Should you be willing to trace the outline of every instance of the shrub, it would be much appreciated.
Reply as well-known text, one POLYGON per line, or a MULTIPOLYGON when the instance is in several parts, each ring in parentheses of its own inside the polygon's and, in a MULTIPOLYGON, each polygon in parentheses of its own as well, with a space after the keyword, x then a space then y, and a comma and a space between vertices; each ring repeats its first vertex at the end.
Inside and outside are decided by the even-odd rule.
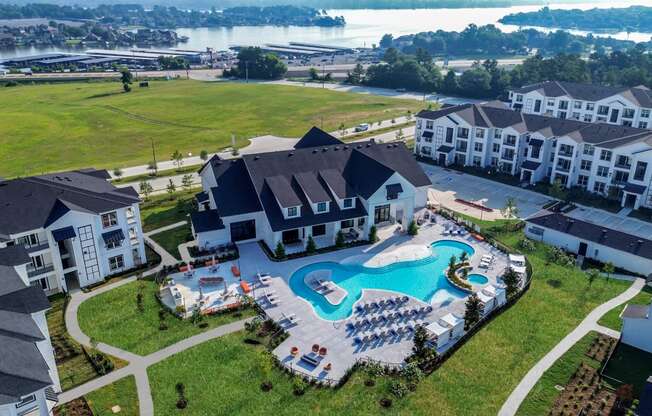
POLYGON ((313 253, 316 251, 317 247, 312 235, 310 237, 309 235, 308 241, 306 247, 306 252, 309 253, 313 253))
POLYGON ((392 405, 392 400, 388 398, 381 398, 379 402, 382 407, 387 408, 391 407, 392 405))
POLYGON ((529 239, 527 238, 523 238, 523 239, 519 241, 519 248, 527 252, 532 252, 535 250, 535 246, 533 242, 529 239))
POLYGON ((408 389, 406 385, 406 384, 400 381, 393 381, 390 385, 390 391, 392 395, 393 395, 397 398, 401 398, 408 394, 408 389))
POLYGON ((409 363, 403 367, 400 373, 402 377, 404 377, 409 384, 416 384, 421 381, 424 375, 421 369, 417 365, 417 364, 413 362, 409 363))
POLYGON ((374 243, 378 241, 377 231, 377 227, 374 225, 373 224, 370 228, 369 233, 369 241, 372 243, 374 243))
POLYGON ((408 228, 408 234, 411 236, 416 236, 418 233, 418 228, 416 222, 413 220, 409 223, 408 228))
POLYGON ((282 259, 286 257, 286 254, 284 246, 282 242, 278 242, 278 243, 275 249, 275 257, 279 259, 282 259))
POLYGON ((340 230, 337 232, 335 244, 337 246, 335 247, 342 248, 345 244, 345 238, 344 234, 342 230, 340 230))
POLYGON ((179 382, 175 386, 176 391, 178 395, 178 399, 176 403, 176 407, 179 409, 185 409, 187 406, 187 400, 185 396, 185 386, 184 384, 179 382))
POLYGON ((307 384, 302 378, 298 377, 294 379, 293 386, 293 393, 298 396, 300 396, 304 394, 307 388, 307 384))

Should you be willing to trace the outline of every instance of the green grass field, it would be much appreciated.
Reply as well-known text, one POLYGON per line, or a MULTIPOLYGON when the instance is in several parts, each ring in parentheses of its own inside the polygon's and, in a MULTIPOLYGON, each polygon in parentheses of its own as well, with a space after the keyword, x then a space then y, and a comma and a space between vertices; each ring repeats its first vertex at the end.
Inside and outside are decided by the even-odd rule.
POLYGON ((94 391, 85 396, 87 401, 93 412, 93 416, 105 416, 114 415, 112 408, 117 405, 121 409, 118 415, 131 416, 139 416, 139 404, 134 376, 128 376, 102 388, 94 391))
POLYGON ((404 100, 360 94, 338 92, 313 88, 255 84, 212 83, 184 80, 150 82, 150 88, 135 88, 129 93, 122 93, 120 83, 106 82, 24 86, 3 89, 0 101, 0 159, 4 162, 0 167, 0 176, 10 177, 91 166, 110 169, 148 163, 152 158, 151 140, 155 142, 158 160, 167 160, 174 151, 197 154, 202 150, 215 151, 231 145, 231 134, 236 136, 238 146, 242 146, 248 138, 266 134, 297 138, 314 125, 333 131, 342 123, 348 127, 367 121, 387 119, 419 110, 422 104, 414 100, 404 100))
POLYGON ((152 239, 178 260, 181 261, 181 256, 178 249, 179 245, 186 242, 186 237, 192 233, 189 225, 183 226, 155 234, 151 236, 152 239))
MULTIPOLYGON (((581 270, 546 263, 543 247, 537 243, 537 251, 528 254, 534 270, 534 278, 530 290, 518 303, 494 320, 457 351, 443 366, 420 383, 416 391, 401 399, 395 400, 392 408, 382 413, 420 415, 495 415, 504 401, 528 370, 582 320, 595 306, 619 294, 628 286, 629 282, 599 280, 589 288, 585 274, 581 270)), ((263 394, 258 387, 261 381, 257 353, 253 347, 243 345, 240 334, 212 341, 181 353, 151 368, 149 372, 157 415, 174 414, 174 384, 179 381, 186 383, 189 403, 187 413, 197 415, 209 413, 226 414, 236 411, 249 414, 276 413, 289 415, 316 414, 337 414, 376 415, 382 411, 377 401, 382 397, 389 397, 386 379, 371 389, 364 386, 362 377, 356 374, 340 390, 312 389, 305 395, 297 398, 291 392, 291 381, 275 371, 273 392, 263 394)), ((500 234, 501 240, 515 248, 522 236, 522 232, 500 234)))
POLYGON ((599 320, 599 324, 615 330, 620 331, 622 327, 622 322, 620 315, 627 304, 640 305, 649 305, 652 300, 652 288, 649 286, 645 286, 642 291, 624 305, 620 305, 608 312, 599 320))
POLYGON ((173 199, 167 194, 151 196, 148 201, 141 202, 140 211, 143 229, 146 232, 189 219, 187 215, 193 210, 194 195, 202 189, 196 188, 190 191, 178 191, 173 199))
POLYGON ((234 313, 230 313, 208 317, 204 320, 208 325, 204 328, 194 325, 188 320, 181 320, 168 313, 165 319, 168 328, 160 331, 158 312, 162 307, 155 297, 157 286, 153 281, 142 281, 127 284, 87 300, 80 305, 78 316, 80 327, 85 334, 99 342, 103 342, 134 353, 144 355, 151 353, 203 331, 253 315, 253 310, 249 309, 234 313), (140 283, 143 283, 144 311, 140 312, 137 308, 136 298, 140 283))

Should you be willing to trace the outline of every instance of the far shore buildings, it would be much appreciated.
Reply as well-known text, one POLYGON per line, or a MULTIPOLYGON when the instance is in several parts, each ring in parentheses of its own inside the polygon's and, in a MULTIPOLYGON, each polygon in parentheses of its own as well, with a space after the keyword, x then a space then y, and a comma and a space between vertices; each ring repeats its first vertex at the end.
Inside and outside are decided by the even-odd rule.
POLYGON ((617 197, 625 208, 652 207, 652 130, 604 123, 591 123, 533 114, 508 108, 501 102, 492 102, 484 104, 469 104, 447 107, 434 111, 424 110, 417 114, 415 153, 420 157, 432 159, 434 163, 444 166, 453 164, 497 171, 516 177, 525 184, 533 184, 537 182, 560 183, 566 187, 580 187, 590 192, 617 197))
POLYGON ((371 226, 401 223, 405 227, 413 219, 415 208, 425 206, 427 188, 431 183, 411 153, 403 143, 382 144, 371 141, 347 144, 316 128, 312 128, 297 144, 293 150, 245 155, 238 159, 224 160, 215 156, 200 169, 203 191, 197 197, 200 210, 191 216, 193 232, 201 249, 237 242, 262 240, 273 250, 279 242, 292 249, 303 250, 311 235, 318 247, 333 246, 339 230, 343 232, 348 240, 367 239, 371 226))
POLYGON ((40 288, 31 285, 28 276, 28 265, 33 264, 25 248, 17 246, 0 248, 0 416, 48 416, 57 402, 57 392, 61 391, 59 379, 45 314, 50 305, 44 293, 40 288))
POLYGON ((140 218, 138 193, 131 187, 117 188, 108 181, 110 175, 104 170, 88 169, 8 180, 0 180, 0 248, 15 246, 24 247, 29 254, 30 262, 27 267, 28 284, 41 287, 48 295, 100 282, 107 276, 129 270, 146 262, 144 242, 140 218))
POLYGON ((641 128, 652 128, 652 91, 645 86, 629 87, 616 87, 588 84, 554 81, 547 81, 522 87, 509 92, 510 107, 528 114, 535 114, 586 122, 595 122, 641 128))

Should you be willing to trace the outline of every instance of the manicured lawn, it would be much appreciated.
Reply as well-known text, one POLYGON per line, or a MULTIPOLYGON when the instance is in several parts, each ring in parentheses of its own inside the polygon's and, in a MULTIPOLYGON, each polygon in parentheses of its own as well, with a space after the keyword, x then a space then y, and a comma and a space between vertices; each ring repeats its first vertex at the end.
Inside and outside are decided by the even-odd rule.
POLYGON ((139 182, 143 180, 147 180, 147 181, 158 178, 165 177, 174 176, 189 173, 193 173, 198 171, 201 165, 192 165, 190 166, 183 166, 178 169, 174 169, 158 170, 157 175, 150 175, 149 173, 140 175, 124 177, 124 176, 118 179, 113 179, 111 182, 116 185, 126 183, 139 182))
POLYGON ((385 119, 416 112, 422 107, 422 102, 326 90, 275 85, 220 83, 210 83, 188 80, 151 81, 148 88, 135 88, 129 93, 123 93, 118 82, 74 83, 27 86, 3 89, 0 104, 0 159, 5 162, 0 167, 0 176, 11 177, 92 166, 109 169, 144 164, 152 159, 151 140, 154 140, 158 160, 167 160, 174 151, 197 154, 202 150, 213 152, 231 145, 231 134, 236 135, 236 146, 243 146, 248 138, 269 134, 288 137, 299 137, 314 125, 322 125, 327 131, 336 130, 341 123, 349 127, 365 121, 385 119))
POLYGON ((147 232, 188 219, 188 215, 192 210, 194 198, 196 193, 201 191, 199 187, 190 191, 180 191, 174 194, 173 200, 168 194, 162 195, 150 196, 148 200, 143 202, 140 206, 141 219, 142 223, 143 231, 147 232))
MULTIPOLYGON (((495 415, 504 401, 528 370, 583 319, 596 306, 623 291, 630 283, 614 281, 596 281, 589 289, 585 274, 579 270, 546 263, 542 246, 537 244, 537 251, 528 255, 534 270, 534 278, 530 290, 518 303, 495 319, 463 346, 439 369, 420 383, 416 391, 401 399, 395 400, 389 414, 495 415)), ((189 404, 188 413, 199 415, 212 412, 222 414, 234 412, 256 414, 261 412, 299 415, 308 412, 323 414, 349 413, 367 415, 378 414, 381 410, 377 399, 388 395, 384 382, 372 389, 362 386, 362 376, 355 375, 339 390, 312 390, 302 397, 293 396, 290 383, 278 372, 274 373, 274 390, 270 393, 261 393, 259 387, 261 380, 257 356, 237 338, 243 335, 235 335, 188 350, 150 368, 150 376, 157 415, 174 414, 174 383, 181 381, 186 382, 189 404), (212 374, 198 377, 197 374, 212 374)), ((515 247, 523 234, 515 232, 499 235, 501 240, 515 247)))
POLYGON ((139 412, 139 404, 134 376, 128 376, 100 389, 94 391, 85 396, 89 405, 93 412, 94 416, 106 416, 113 415, 111 408, 115 406, 120 406, 121 411, 117 414, 127 416, 138 416, 139 412))
POLYGON ((245 310, 238 313, 232 313, 207 317, 204 322, 208 324, 206 328, 201 328, 192 324, 187 320, 183 321, 168 313, 164 316, 168 329, 160 331, 158 312, 162 307, 154 296, 158 289, 156 283, 149 281, 139 281, 127 284, 92 298, 82 303, 79 309, 78 318, 82 331, 99 342, 103 342, 134 353, 144 355, 151 353, 184 339, 209 329, 254 315, 252 310, 245 310), (137 295, 140 285, 142 285, 144 311, 140 312, 137 308, 137 295))
POLYGON ((560 391, 555 388, 556 385, 565 386, 573 374, 582 362, 596 369, 600 367, 600 363, 585 354, 593 340, 596 338, 597 332, 591 332, 585 336, 568 351, 547 371, 543 375, 528 395, 525 400, 521 405, 517 414, 526 416, 533 415, 546 415, 552 407, 555 400, 559 395, 560 391))
POLYGON ((155 241, 179 261, 182 259, 178 249, 179 244, 184 243, 191 232, 190 225, 185 225, 173 229, 152 235, 151 238, 155 241))
POLYGON ((604 372, 604 376, 608 376, 615 380, 606 379, 615 389, 622 384, 632 384, 634 389, 635 396, 639 396, 647 378, 652 374, 652 354, 625 344, 620 343, 617 347, 607 365, 604 372), (621 383, 614 381, 618 379, 621 383))
MULTIPOLYGON (((620 319, 620 315, 626 305, 626 304, 616 307, 603 316, 599 321, 599 324, 615 330, 620 331, 622 327, 622 320, 620 319)), ((649 305, 652 300, 652 288, 646 285, 641 292, 628 302, 627 304, 642 305, 649 305)))

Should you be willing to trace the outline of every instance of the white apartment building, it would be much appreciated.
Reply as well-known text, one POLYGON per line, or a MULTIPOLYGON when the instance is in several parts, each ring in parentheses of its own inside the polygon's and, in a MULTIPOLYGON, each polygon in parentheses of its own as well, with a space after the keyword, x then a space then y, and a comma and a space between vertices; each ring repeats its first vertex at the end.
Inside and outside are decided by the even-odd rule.
POLYGON ((83 287, 102 281, 105 277, 132 269, 146 262, 145 249, 139 210, 139 196, 133 188, 117 188, 110 184, 108 171, 90 169, 0 181, 0 248, 15 245, 25 247, 32 259, 27 271, 30 284, 42 287, 48 295, 77 287, 83 287))
POLYGON ((526 86, 509 92, 510 107, 521 111, 527 114, 535 114, 586 122, 596 122, 642 128, 652 128, 652 91, 645 86, 629 87, 613 87, 589 84, 553 81, 547 81, 526 86))
POLYGON ((44 416, 50 415, 57 402, 57 392, 61 391, 60 383, 45 314, 50 305, 44 293, 40 288, 30 285, 27 268, 32 261, 24 247, 12 246, 0 250, 0 416, 21 416, 25 415, 44 416))
POLYGON ((419 156, 432 159, 439 165, 447 166, 453 164, 495 170, 516 176, 525 183, 548 182, 553 184, 556 180, 566 187, 581 187, 591 192, 619 197, 622 205, 634 208, 652 207, 652 131, 625 126, 618 126, 601 123, 589 123, 524 113, 494 102, 481 105, 469 104, 448 107, 435 111, 421 111, 417 116, 415 153, 419 156))
POLYGON ((204 191, 197 196, 199 211, 191 215, 193 232, 200 248, 211 248, 229 243, 263 240, 273 250, 280 241, 289 248, 302 251, 311 235, 318 247, 332 246, 339 231, 346 233, 347 240, 366 239, 372 224, 380 226, 397 222, 406 226, 413 219, 415 207, 425 207, 427 187, 432 184, 404 144, 380 144, 372 141, 347 144, 314 127, 299 142, 293 150, 246 155, 229 161, 214 157, 201 168, 200 174, 204 191))

